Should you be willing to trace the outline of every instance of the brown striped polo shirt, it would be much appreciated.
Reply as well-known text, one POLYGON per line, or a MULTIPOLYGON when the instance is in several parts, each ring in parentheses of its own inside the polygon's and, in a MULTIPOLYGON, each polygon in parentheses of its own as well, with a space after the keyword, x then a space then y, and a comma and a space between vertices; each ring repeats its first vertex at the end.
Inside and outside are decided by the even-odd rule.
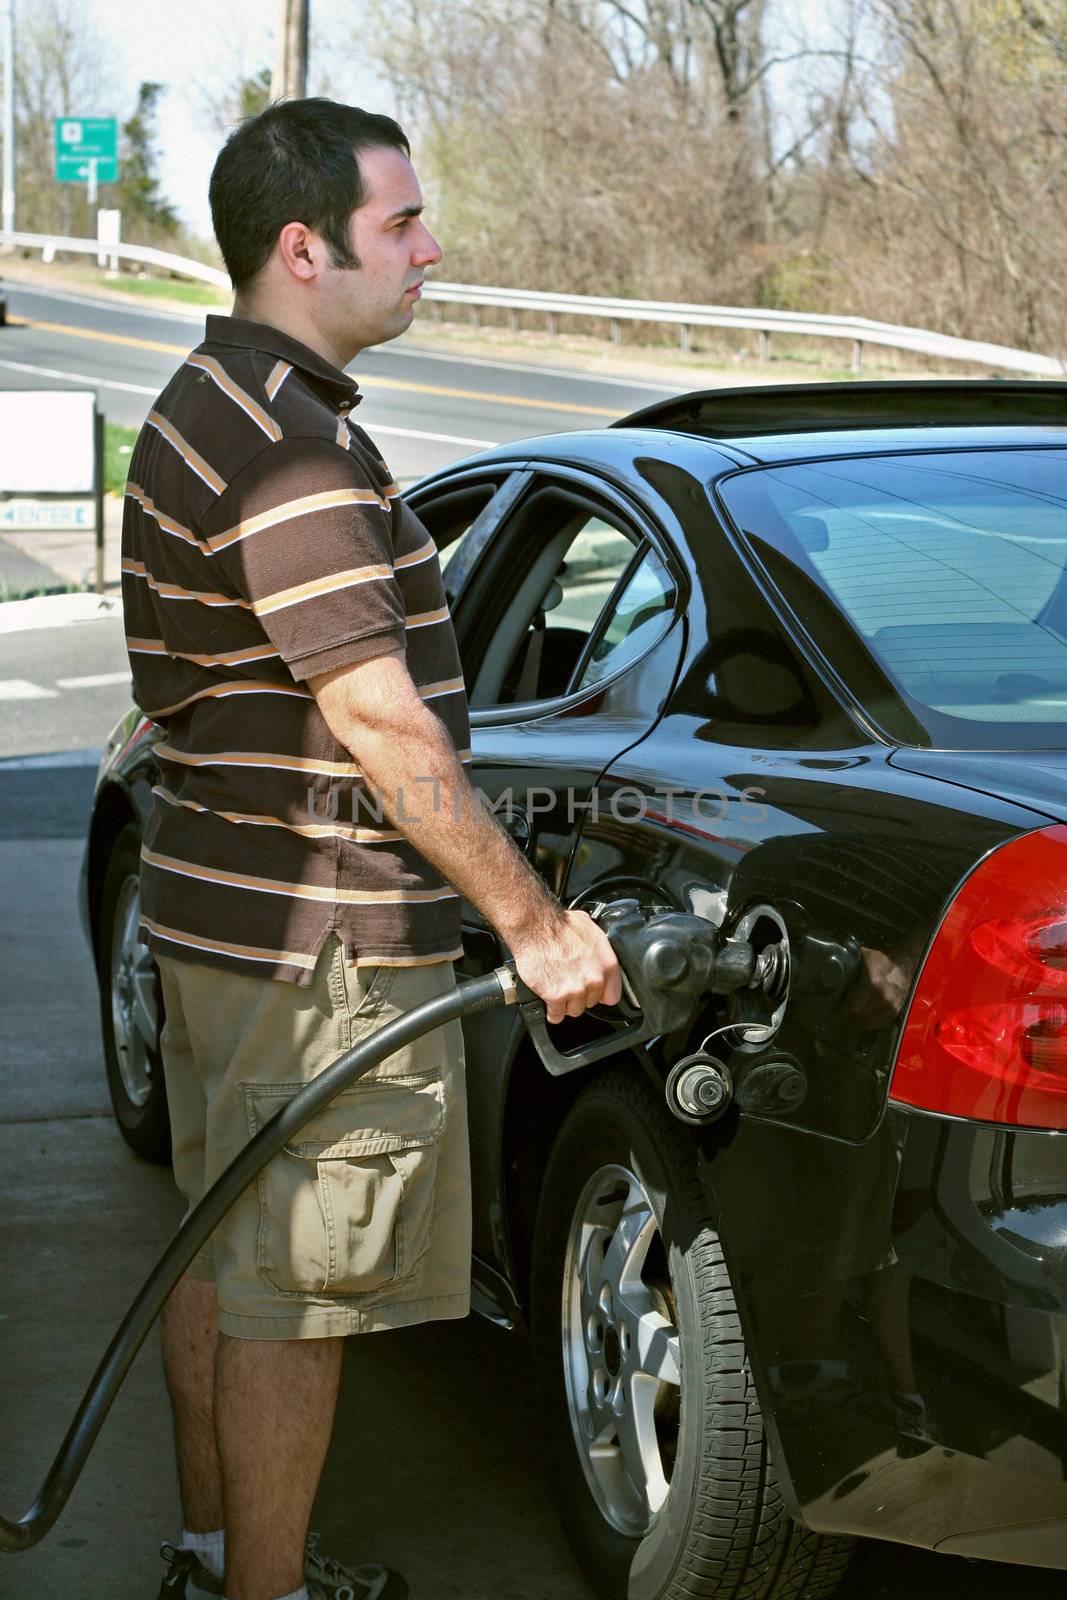
POLYGON ((361 397, 354 381, 305 346, 271 326, 209 315, 205 342, 190 354, 150 411, 132 455, 123 519, 122 590, 135 699, 164 732, 156 751, 160 772, 142 852, 142 935, 152 948, 169 956, 305 984, 326 935, 336 931, 350 960, 365 964, 412 964, 453 958, 460 953, 459 895, 390 824, 349 751, 334 739, 307 685, 308 677, 402 650, 419 693, 444 725, 461 759, 469 759, 469 726, 462 674, 433 540, 402 499, 381 454, 348 414, 361 397))

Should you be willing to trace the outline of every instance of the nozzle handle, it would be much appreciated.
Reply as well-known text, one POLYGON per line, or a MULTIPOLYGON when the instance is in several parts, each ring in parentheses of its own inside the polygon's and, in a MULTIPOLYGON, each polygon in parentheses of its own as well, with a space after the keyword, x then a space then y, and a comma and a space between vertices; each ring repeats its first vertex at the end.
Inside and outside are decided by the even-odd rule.
MULTIPOLYGON (((526 1028, 546 1070, 554 1076, 561 1076, 647 1041, 654 1035, 651 1026, 642 1016, 603 1037, 568 1051, 557 1050, 549 1035, 544 1003, 516 974, 514 978, 516 1000, 526 1028)), ((507 963, 511 973, 515 972, 513 963, 507 963)))

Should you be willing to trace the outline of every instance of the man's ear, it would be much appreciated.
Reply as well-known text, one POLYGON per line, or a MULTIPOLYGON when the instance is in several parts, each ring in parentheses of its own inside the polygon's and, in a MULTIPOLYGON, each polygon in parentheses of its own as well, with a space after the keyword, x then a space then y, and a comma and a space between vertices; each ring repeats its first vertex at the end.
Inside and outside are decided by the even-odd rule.
POLYGON ((322 269, 325 252, 325 246, 317 233, 301 222, 289 222, 281 229, 276 246, 280 259, 290 273, 299 280, 307 282, 315 278, 322 269))

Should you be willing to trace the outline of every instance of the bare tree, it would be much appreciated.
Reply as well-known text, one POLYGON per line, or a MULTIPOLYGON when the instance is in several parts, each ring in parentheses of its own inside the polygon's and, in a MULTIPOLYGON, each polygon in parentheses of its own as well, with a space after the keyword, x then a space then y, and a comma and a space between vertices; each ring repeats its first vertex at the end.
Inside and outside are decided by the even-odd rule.
POLYGON ((419 136, 419 157, 432 182, 452 261, 449 271, 480 271, 496 280, 637 293, 648 278, 690 295, 722 292, 750 275, 744 245, 763 236, 764 220, 756 31, 763 13, 763 0, 701 0, 644 0, 645 10, 629 13, 621 0, 449 0, 432 6, 418 0, 381 5, 376 18, 380 57, 419 136))
POLYGON ((829 0, 818 14, 779 0, 378 0, 375 46, 413 128, 453 276, 578 291, 775 304, 861 313, 1056 351, 1067 345, 1064 279, 1067 254, 1067 0, 829 0))
MULTIPOLYGON (((103 106, 115 106, 118 95, 110 62, 114 54, 83 0, 35 0, 34 6, 20 8, 16 72, 16 137, 19 214, 23 226, 31 231, 62 232, 83 231, 89 224, 84 185, 60 184, 54 178, 54 118, 98 114, 103 106)), ((103 190, 100 203, 108 203, 103 190)))
POLYGON ((1067 135, 1067 59, 1061 51, 1067 14, 1062 3, 1015 0, 877 0, 889 66, 890 119, 867 172, 867 214, 875 221, 885 253, 881 276, 907 313, 960 333, 1059 349, 1067 340, 1064 300, 1064 252, 1067 242, 1063 205, 1067 135))

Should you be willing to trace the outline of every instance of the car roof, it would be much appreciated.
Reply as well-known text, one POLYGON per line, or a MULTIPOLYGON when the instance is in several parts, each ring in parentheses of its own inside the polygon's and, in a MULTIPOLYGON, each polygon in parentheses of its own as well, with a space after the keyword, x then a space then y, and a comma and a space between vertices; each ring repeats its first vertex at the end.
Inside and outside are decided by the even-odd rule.
POLYGON ((763 386, 698 391, 668 398, 626 416, 611 426, 619 430, 660 430, 708 440, 762 462, 920 448, 996 447, 1067 443, 1067 382, 1007 380, 909 380, 901 381, 763 386))
MULTIPOLYGON (((866 454, 970 448, 1019 448, 1067 445, 1067 382, 999 380, 922 380, 899 382, 781 385, 700 391, 667 398, 607 425, 509 441, 478 452, 477 463, 516 466, 523 460, 560 462, 597 471, 612 462, 619 466, 639 453, 669 458, 707 481, 744 466, 866 454)), ((448 474, 471 465, 468 458, 446 470, 448 474)))
POLYGON ((1062 428, 1002 427, 933 428, 926 427, 805 432, 748 436, 712 442, 726 444, 761 464, 781 464, 805 460, 903 452, 972 449, 1021 448, 1043 446, 1067 446, 1067 427, 1066 423, 1062 428))

